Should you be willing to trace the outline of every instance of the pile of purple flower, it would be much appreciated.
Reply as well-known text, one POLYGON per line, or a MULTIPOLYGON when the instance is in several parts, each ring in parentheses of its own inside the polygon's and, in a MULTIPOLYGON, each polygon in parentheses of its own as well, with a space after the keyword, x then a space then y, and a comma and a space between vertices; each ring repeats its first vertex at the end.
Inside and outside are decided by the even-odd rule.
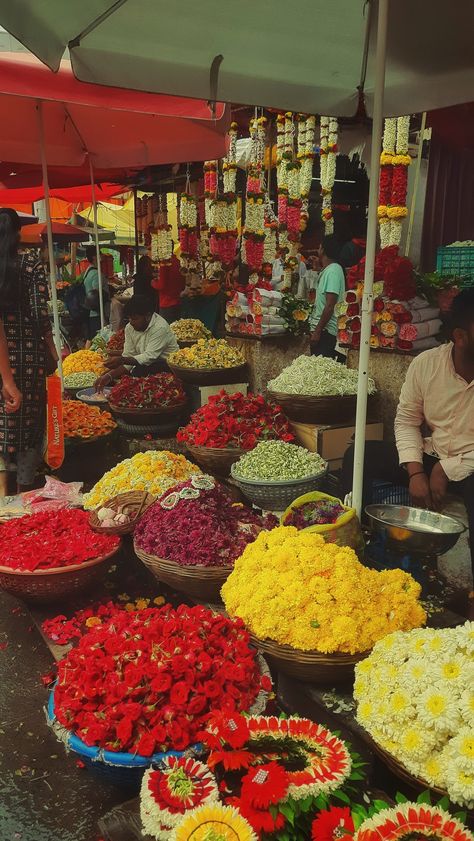
POLYGON ((298 507, 293 508, 285 520, 285 526, 294 526, 299 529, 304 529, 310 526, 330 524, 334 524, 340 516, 347 510, 338 502, 326 499, 319 500, 309 501, 298 507))
POLYGON ((240 504, 235 504, 227 491, 208 477, 193 477, 190 481, 179 484, 165 494, 146 511, 135 531, 135 542, 138 548, 149 554, 187 566, 201 565, 206 566, 232 566, 235 560, 241 555, 247 544, 253 541, 261 530, 274 528, 279 522, 273 515, 261 516, 240 504))

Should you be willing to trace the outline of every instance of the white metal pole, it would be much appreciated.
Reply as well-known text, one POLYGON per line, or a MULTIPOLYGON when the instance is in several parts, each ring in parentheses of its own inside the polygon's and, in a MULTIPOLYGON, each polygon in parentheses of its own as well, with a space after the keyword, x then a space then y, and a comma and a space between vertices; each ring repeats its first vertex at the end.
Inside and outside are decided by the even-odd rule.
POLYGON ((97 219, 97 208, 94 177, 92 162, 89 154, 90 179, 92 196, 93 214, 94 238, 95 238, 97 262, 97 268, 99 280, 99 296, 100 316, 101 328, 104 328, 105 324, 104 307, 103 295, 102 278, 99 241, 97 219))
POLYGON ((368 388, 368 374, 373 303, 374 270, 377 228, 377 215, 381 145, 383 126, 383 112, 388 11, 389 0, 379 0, 378 7, 377 39, 375 65, 375 77, 370 178, 366 256, 362 305, 361 339, 360 343, 355 440, 352 503, 360 518, 362 511, 362 499, 368 388))
POLYGON ((427 113, 423 111, 419 138, 418 149, 415 173, 409 220, 405 250, 405 256, 408 256, 410 250, 417 196, 418 192, 422 156, 422 155, 427 113))
POLYGON ((47 238, 49 257, 51 294, 53 309, 54 337, 55 344, 58 355, 58 368, 62 384, 63 380, 61 349, 61 339, 58 308, 58 303, 56 281, 56 267, 54 258, 54 254, 50 205, 49 186, 43 121, 42 102, 38 99, 37 104, 38 124, 41 158, 43 186, 44 190, 45 208, 47 231, 47 238))

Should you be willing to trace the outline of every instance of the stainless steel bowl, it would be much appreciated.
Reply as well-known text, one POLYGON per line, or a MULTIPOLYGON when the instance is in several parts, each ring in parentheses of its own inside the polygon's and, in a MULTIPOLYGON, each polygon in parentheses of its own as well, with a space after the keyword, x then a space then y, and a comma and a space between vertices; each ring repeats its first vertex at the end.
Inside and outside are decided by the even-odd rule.
POLYGON ((370 520, 371 527, 373 531, 383 535, 390 546, 398 551, 409 553, 442 555, 454 546, 462 533, 466 530, 462 523, 450 517, 432 511, 399 505, 387 504, 374 504, 366 507, 365 511, 370 520))

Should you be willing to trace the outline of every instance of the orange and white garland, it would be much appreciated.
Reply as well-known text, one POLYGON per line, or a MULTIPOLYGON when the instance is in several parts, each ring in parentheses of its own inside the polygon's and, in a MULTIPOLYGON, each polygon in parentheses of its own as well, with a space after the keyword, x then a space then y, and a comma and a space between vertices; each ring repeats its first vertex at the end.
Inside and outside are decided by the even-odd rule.
POLYGON ((321 213, 322 219, 325 225, 325 234, 333 233, 334 229, 334 224, 332 202, 332 193, 335 182, 338 132, 338 123, 336 117, 321 116, 320 123, 320 176, 322 203, 322 209, 321 213))
POLYGON ((170 262, 173 254, 172 227, 168 222, 168 216, 166 204, 166 196, 160 195, 158 201, 158 209, 155 215, 155 230, 151 232, 150 256, 153 262, 162 265, 170 262))
POLYGON ((393 245, 400 246, 403 219, 407 216, 408 210, 406 204, 408 176, 408 167, 412 161, 408 151, 410 120, 409 115, 396 118, 387 118, 384 125, 383 146, 381 156, 381 161, 378 212, 381 248, 393 245))

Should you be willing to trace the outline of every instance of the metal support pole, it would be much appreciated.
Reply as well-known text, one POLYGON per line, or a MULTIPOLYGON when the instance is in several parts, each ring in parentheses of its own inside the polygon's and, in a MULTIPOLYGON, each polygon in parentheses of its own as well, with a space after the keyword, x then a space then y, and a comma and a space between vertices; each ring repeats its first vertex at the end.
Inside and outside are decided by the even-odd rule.
POLYGON ((104 305, 103 295, 102 276, 98 231, 97 218, 97 208, 93 167, 91 159, 89 154, 89 164, 91 189, 93 212, 93 222, 95 243, 96 247, 97 267, 99 282, 99 298, 100 316, 101 328, 104 328, 105 324, 104 305))
POLYGON ((137 188, 134 188, 133 192, 134 198, 134 212, 135 234, 135 271, 138 265, 139 255, 139 235, 137 217, 137 188))
POLYGON ((59 321, 58 304, 56 281, 56 267, 54 257, 54 252, 50 206, 49 186, 44 131, 42 107, 42 102, 38 99, 37 104, 38 125, 44 194, 47 231, 47 238, 49 257, 50 281, 51 296, 53 308, 54 339, 58 357, 58 370, 63 384, 60 325, 59 321))
POLYGON ((380 169, 380 158, 383 124, 383 113, 388 10, 389 0, 379 0, 378 8, 377 38, 375 64, 375 79, 372 138, 367 240, 362 313, 357 400, 352 502, 360 519, 362 511, 362 500, 368 388, 368 374, 373 304, 373 292, 374 270, 377 230, 377 213, 380 169))

